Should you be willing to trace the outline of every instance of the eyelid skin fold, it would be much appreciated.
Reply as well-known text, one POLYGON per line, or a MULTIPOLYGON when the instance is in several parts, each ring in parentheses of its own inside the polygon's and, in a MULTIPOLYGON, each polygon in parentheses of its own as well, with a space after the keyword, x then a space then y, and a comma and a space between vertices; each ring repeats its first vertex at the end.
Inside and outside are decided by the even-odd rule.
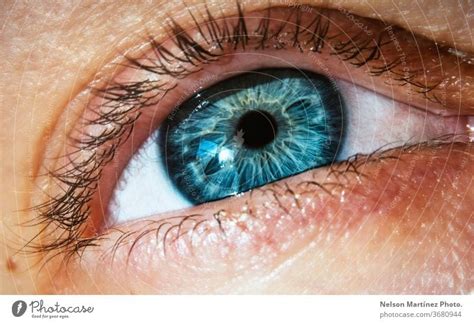
MULTIPOLYGON (((323 169, 316 169, 253 191, 239 197, 227 199, 219 211, 212 203, 195 207, 179 217, 172 213, 122 225, 118 231, 112 230, 102 237, 102 247, 86 249, 80 259, 72 261, 75 265, 57 283, 59 288, 83 269, 104 280, 114 274, 115 281, 112 285, 117 293, 124 291, 132 275, 144 292, 165 293, 171 288, 186 293, 199 292, 202 285, 216 289, 223 284, 219 279, 225 273, 233 273, 237 279, 252 273, 270 273, 277 268, 286 267, 280 263, 307 248, 317 251, 322 260, 326 254, 334 253, 334 258, 351 260, 351 269, 359 269, 360 276, 328 277, 342 288, 334 288, 327 277, 333 267, 337 268, 340 264, 318 264, 317 258, 312 265, 317 282, 307 282, 309 291, 324 293, 352 293, 366 289, 391 293, 402 293, 404 288, 413 293, 446 293, 446 277, 465 293, 473 284, 469 273, 473 260, 471 245, 473 235, 467 211, 474 209, 472 193, 473 153, 471 144, 442 144, 434 142, 376 153, 371 156, 363 156, 323 169), (203 277, 199 287, 184 278, 193 278, 198 274, 203 277), (417 248, 424 258, 403 258, 417 248), (430 280, 422 279, 432 268, 438 269, 430 280), (441 211, 435 219, 426 218, 432 209, 441 211), (378 284, 367 282, 368 278, 374 278, 374 273, 380 274, 378 284), (456 192, 458 187, 467 188, 463 195, 456 192), (458 263, 449 261, 454 257, 464 261, 458 263), (400 219, 399 210, 405 210, 400 219)), ((78 291, 101 290, 99 280, 98 287, 77 287, 78 291)), ((262 284, 261 290, 271 289, 271 278, 268 285, 262 284)))
MULTIPOLYGON (((61 248, 68 252, 72 251, 71 255, 78 251, 83 251, 84 246, 93 250, 95 244, 101 244, 105 236, 99 235, 96 237, 88 234, 96 234, 93 232, 90 233, 84 230, 84 223, 90 220, 90 210, 91 206, 86 206, 84 202, 89 202, 97 185, 97 181, 101 176, 102 169, 105 165, 113 160, 116 149, 128 138, 132 131, 135 120, 140 117, 144 108, 156 105, 158 101, 164 98, 168 91, 172 91, 174 84, 167 84, 165 88, 156 70, 151 71, 151 75, 156 74, 156 79, 142 80, 138 82, 124 83, 114 79, 104 88, 99 88, 94 94, 103 96, 110 104, 106 109, 106 113, 103 111, 98 111, 95 119, 91 118, 87 120, 93 127, 96 132, 92 136, 81 138, 75 142, 73 149, 83 150, 77 160, 72 156, 69 162, 74 161, 74 168, 70 170, 60 164, 52 173, 53 181, 60 185, 61 191, 66 191, 67 195, 56 197, 47 203, 39 206, 38 210, 43 213, 43 219, 38 220, 39 224, 51 224, 54 228, 51 232, 57 229, 67 229, 59 234, 53 233, 53 244, 40 245, 43 250, 56 251, 61 248), (85 180, 87 182, 80 182, 76 179, 85 180), (100 126, 106 126, 101 129, 100 126), (56 238, 60 235, 60 239, 56 238)), ((199 234, 199 231, 210 232, 201 234, 207 239, 198 244, 209 244, 207 242, 214 240, 218 241, 223 239, 222 235, 218 236, 218 232, 227 232, 227 240, 233 235, 239 236, 236 240, 239 242, 248 243, 251 247, 253 241, 257 244, 274 250, 273 255, 283 247, 275 245, 276 241, 284 242, 284 239, 278 240, 279 235, 297 235, 291 232, 291 228, 295 229, 297 224, 300 226, 306 222, 311 225, 309 220, 301 216, 301 223, 290 223, 288 231, 284 233, 281 227, 274 230, 279 230, 283 233, 274 234, 271 230, 269 237, 262 236, 258 237, 247 236, 245 227, 251 225, 245 225, 238 221, 239 217, 244 217, 242 211, 233 211, 231 206, 237 206, 247 195, 229 200, 230 206, 230 210, 220 211, 215 211, 210 215, 205 215, 205 219, 200 216, 190 217, 181 223, 184 220, 175 219, 178 223, 171 222, 171 225, 177 225, 169 230, 170 225, 155 224, 154 228, 150 227, 141 230, 132 227, 128 233, 118 240, 126 243, 109 246, 111 254, 121 258, 129 259, 133 265, 135 247, 140 246, 139 240, 129 240, 141 236, 147 239, 156 234, 155 244, 161 240, 166 242, 177 234, 176 231, 182 233, 186 233, 189 226, 197 228, 192 232, 199 234), (132 248, 133 242, 137 242, 130 254, 124 255, 124 247, 132 248), (211 229, 206 230, 205 224, 213 224, 211 229), (227 226, 233 226, 234 231, 232 232, 225 228, 227 226), (240 215, 232 217, 232 211, 240 215), (262 243, 268 239, 268 246, 262 243), (232 218, 224 218, 231 214, 232 218), (161 230, 156 230, 157 225, 161 230), (168 233, 165 238, 163 233, 168 233), (203 224, 198 226, 195 224, 203 224)), ((363 46, 363 43, 357 44, 356 48, 365 48, 364 54, 356 51, 349 45, 345 45, 341 43, 338 50, 343 52, 333 56, 347 55, 347 61, 354 63, 363 63, 374 51, 374 47, 370 45, 363 46), (355 55, 352 59, 348 58, 355 55)), ((276 191, 275 196, 269 191, 257 190, 248 194, 253 196, 253 199, 269 200, 275 204, 272 208, 281 207, 276 199, 279 197, 279 189, 287 193, 288 188, 284 187, 271 187, 276 191)), ((144 57, 135 58, 129 57, 129 69, 131 64, 136 70, 137 76, 142 76, 147 67, 150 76, 150 67, 143 64, 150 64, 149 57, 144 57)), ((187 250, 185 238, 186 234, 184 234, 183 239, 177 240, 179 247, 174 247, 171 245, 167 252, 162 251, 163 256, 176 253, 178 259, 181 258, 180 252, 185 252, 183 258, 189 257, 190 251, 186 252, 187 250)), ((241 35, 236 42, 235 33, 226 38, 231 47, 236 47, 236 51, 244 51, 243 47, 245 37, 241 35)), ((196 69, 202 64, 212 64, 212 62, 205 60, 195 52, 191 56, 188 51, 187 54, 191 57, 196 69), (196 57, 203 60, 198 65, 196 57)), ((291 209, 298 205, 297 200, 290 203, 285 201, 281 206, 291 206, 285 213, 293 215, 291 209), (293 203, 297 205, 292 206, 293 203)), ((233 31, 242 31, 242 25, 238 25, 243 17, 234 17, 232 21, 236 24, 231 25, 238 29, 233 31)), ((222 256, 225 255, 225 249, 216 249, 210 248, 207 253, 214 253, 222 256)), ((317 189, 322 197, 325 193, 325 189, 330 191, 334 188, 327 189, 328 183, 322 189, 315 182, 316 187, 313 191, 317 189)), ((185 82, 184 75, 176 75, 171 78, 175 83, 181 82, 185 82), (184 77, 180 80, 178 77, 184 77)), ((176 41, 176 31, 180 30, 175 26, 170 35, 171 42, 176 41)), ((151 48, 156 51, 160 45, 152 38, 151 48)), ((333 199, 331 198, 321 198, 317 197, 315 202, 324 205, 326 199, 333 199)), ((446 67, 453 69, 452 63, 446 55, 446 63, 443 61, 446 67)), ((266 13, 251 13, 251 15, 261 18, 266 13)), ((345 193, 338 191, 334 196, 344 197, 345 193)), ((357 72, 366 75, 367 71, 363 67, 357 72)), ((378 54, 384 56, 386 62, 391 62, 388 58, 389 54, 383 54, 378 54)), ((346 170, 347 176, 351 174, 352 166, 346 170)), ((249 50, 251 43, 247 41, 245 50, 249 50)), ((452 84, 448 82, 443 88, 448 89, 452 84)), ((447 98, 447 100, 457 101, 458 97, 447 98)), ((286 28, 295 28, 296 25, 288 24, 286 28)), ((293 39, 290 35, 286 35, 284 40, 293 39)), ((317 217, 313 217, 313 222, 322 220, 317 217)), ((262 224, 255 222, 252 226, 262 226, 262 224)), ((341 175, 337 180, 343 180, 345 176, 341 175)), ((248 207, 253 211, 257 210, 250 205, 248 207)), ((292 191, 297 192, 297 190, 289 186, 292 191)), ((209 205, 201 208, 207 208, 213 205, 209 205)), ((315 212, 317 208, 315 207, 311 212, 315 212)), ((288 13, 286 11, 284 17, 287 17, 288 13)), ((166 54, 168 59, 172 56, 166 54)), ((423 98, 423 93, 418 97, 423 98)), ((357 224, 352 227, 357 229, 357 224)), ((406 86, 409 87, 409 79, 406 86)), ((104 108, 102 106, 92 108, 104 108)), ((336 177, 337 171, 332 177, 336 177)), ((364 197, 360 193, 358 197, 364 197)), ((198 209, 198 215, 202 210, 198 209)), ((87 254, 83 260, 87 260, 87 254)), ((250 211, 247 216, 251 217, 250 211)), ((136 226, 143 226, 143 223, 136 226)), ((337 34, 332 34, 328 36, 333 36, 337 34)), ((301 197, 297 199, 303 199, 305 197, 301 197)), ((280 208, 280 212, 285 210, 280 208)), ((151 248, 151 244, 146 247, 151 248)), ((187 50, 191 49, 188 45, 187 50)), ((437 48, 431 50, 437 51, 437 48)), ((363 188, 358 187, 360 191, 363 188)), ((252 30, 249 28, 248 33, 252 30)), ((472 67, 467 68, 472 70, 472 67)), ((81 127, 85 124, 80 124, 81 127)), ((91 256, 98 256, 93 254, 91 256)), ((416 85, 413 86, 420 88, 416 85)))

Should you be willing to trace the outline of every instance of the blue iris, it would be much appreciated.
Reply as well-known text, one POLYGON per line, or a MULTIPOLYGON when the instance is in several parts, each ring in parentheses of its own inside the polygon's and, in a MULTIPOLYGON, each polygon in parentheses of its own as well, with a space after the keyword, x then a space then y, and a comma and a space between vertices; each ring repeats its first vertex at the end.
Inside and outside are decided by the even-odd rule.
POLYGON ((290 69, 264 69, 249 72, 223 81, 200 92, 185 102, 168 117, 160 131, 160 144, 169 175, 176 187, 192 202, 196 204, 215 200, 247 191, 253 188, 314 168, 330 164, 336 159, 343 135, 343 100, 329 79, 324 76, 305 71, 290 69))

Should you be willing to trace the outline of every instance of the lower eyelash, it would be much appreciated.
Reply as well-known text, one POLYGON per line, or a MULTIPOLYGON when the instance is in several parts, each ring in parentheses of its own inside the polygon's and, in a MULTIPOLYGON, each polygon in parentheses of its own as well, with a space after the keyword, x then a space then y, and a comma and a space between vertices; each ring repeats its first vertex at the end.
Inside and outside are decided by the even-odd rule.
MULTIPOLYGON (((256 193, 263 194, 269 197, 268 203, 278 206, 283 216, 292 216, 281 200, 284 197, 293 201, 301 209, 301 195, 317 196, 322 193, 333 199, 340 200, 342 192, 351 185, 353 181, 361 182, 371 179, 362 170, 366 164, 375 163, 380 163, 391 160, 402 161, 401 154, 418 154, 420 150, 430 148, 440 148, 446 145, 466 144, 466 138, 462 135, 444 135, 422 143, 403 145, 399 147, 386 149, 382 148, 368 155, 356 154, 346 160, 330 166, 326 177, 335 179, 329 182, 303 181, 291 186, 284 180, 262 187, 254 189, 248 192, 248 198, 244 204, 243 212, 248 219, 254 219, 258 217, 253 211, 251 200, 256 193)), ((140 224, 140 228, 124 232, 116 228, 110 228, 107 232, 90 239, 82 241, 82 244, 77 244, 63 254, 65 265, 76 257, 80 258, 86 248, 93 246, 98 246, 100 241, 114 240, 111 248, 103 252, 102 258, 110 257, 113 264, 115 255, 123 247, 128 248, 127 264, 135 248, 151 237, 155 238, 158 250, 166 257, 169 249, 182 243, 185 239, 191 250, 196 242, 203 241, 210 228, 218 228, 222 234, 221 243, 233 243, 226 241, 226 223, 229 219, 230 212, 226 208, 205 214, 197 213, 154 220, 139 220, 134 224, 140 224)), ((231 219, 236 219, 240 216, 233 215, 231 219)), ((307 172, 316 172, 316 169, 307 172)))

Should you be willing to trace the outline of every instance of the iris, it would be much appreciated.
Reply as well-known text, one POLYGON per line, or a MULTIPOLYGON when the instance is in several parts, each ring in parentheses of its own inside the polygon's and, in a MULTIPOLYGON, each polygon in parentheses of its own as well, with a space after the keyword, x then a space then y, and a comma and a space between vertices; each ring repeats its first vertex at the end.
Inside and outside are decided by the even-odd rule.
POLYGON ((162 150, 163 162, 176 188, 193 203, 197 204, 215 200, 244 192, 256 187, 314 168, 330 164, 336 159, 343 139, 343 124, 344 106, 340 94, 327 77, 311 72, 285 68, 279 69, 274 68, 251 71, 220 82, 196 94, 181 105, 166 120, 160 130, 159 144, 162 150))

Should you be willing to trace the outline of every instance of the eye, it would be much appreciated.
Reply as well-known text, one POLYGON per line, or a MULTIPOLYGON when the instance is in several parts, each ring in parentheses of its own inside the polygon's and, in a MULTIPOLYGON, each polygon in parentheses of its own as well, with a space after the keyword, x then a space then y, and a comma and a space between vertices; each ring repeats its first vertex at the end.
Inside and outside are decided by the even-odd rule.
MULTIPOLYGON (((344 119, 354 114, 354 110, 367 110, 367 107, 347 107, 351 114, 346 113, 342 97, 347 89, 338 89, 335 83, 320 74, 294 69, 279 68, 250 71, 222 81, 197 93, 174 110, 150 137, 125 169, 119 187, 115 192, 111 212, 117 222, 154 214, 181 209, 239 194, 260 186, 315 168, 328 165, 335 161, 345 159, 351 154, 367 152, 387 144, 398 145, 411 141, 415 142, 447 132, 460 132, 462 125, 445 117, 446 124, 438 131, 422 131, 429 117, 416 111, 402 111, 409 123, 393 114, 393 109, 403 110, 403 107, 387 107, 382 104, 398 105, 373 93, 365 92, 361 89, 356 90, 366 103, 382 111, 379 120, 373 110, 361 113, 363 120, 349 119, 347 132, 353 137, 351 143, 344 147, 345 140, 344 119), (362 128, 373 138, 358 135, 362 128), (401 132, 398 128, 409 129, 400 137, 401 132), (396 127, 392 131, 383 127, 396 127), (401 124, 393 125, 394 119, 401 124)), ((349 104, 359 104, 350 98, 349 104)))
MULTIPOLYGON (((385 206, 394 207, 393 194, 410 201, 412 191, 403 191, 405 183, 415 184, 426 175, 411 173, 431 155, 412 154, 412 159, 404 164, 402 155, 434 142, 466 142, 467 115, 474 106, 469 82, 463 83, 463 74, 472 73, 473 67, 427 39, 377 20, 358 18, 363 25, 353 22, 354 18, 336 10, 279 8, 247 13, 238 5, 235 16, 216 16, 207 11, 202 12, 203 23, 197 23, 192 14, 188 20, 166 21, 168 37, 150 38, 132 50, 82 97, 73 103, 85 107, 53 167, 49 168, 51 185, 47 203, 38 205, 40 219, 50 237, 45 245, 47 251, 65 250, 71 254, 84 250, 88 261, 102 260, 102 254, 118 258, 125 274, 129 260, 135 271, 154 282, 150 286, 165 287, 163 277, 177 281, 186 276, 175 275, 177 270, 202 269, 212 274, 238 263, 238 269, 257 268, 284 254, 290 254, 315 237, 324 242, 323 233, 341 236, 342 230, 366 237, 372 234, 356 230, 367 222, 366 214, 383 214, 385 206), (367 175, 358 169, 368 169, 367 175)), ((436 184, 438 179, 430 173, 429 184, 436 184)), ((129 282, 125 275, 118 281, 129 282)))
MULTIPOLYGON (((178 28, 179 33, 170 44, 156 44, 153 40, 154 51, 141 60, 133 59, 132 63, 137 69, 125 73, 127 82, 136 79, 152 84, 149 78, 157 73, 169 93, 162 101, 137 121, 132 136, 143 140, 137 140, 126 152, 118 153, 119 166, 115 165, 113 173, 117 180, 102 186, 102 197, 110 197, 110 203, 104 208, 108 222, 121 223, 127 220, 178 210, 240 194, 261 186, 362 153, 368 154, 382 147, 387 148, 418 142, 446 134, 463 133, 465 120, 457 117, 438 117, 420 109, 378 94, 388 87, 386 82, 376 86, 378 76, 364 77, 365 82, 350 80, 358 77, 359 71, 343 71, 331 61, 331 55, 325 55, 307 41, 305 49, 287 45, 296 32, 290 27, 282 26, 289 29, 270 41, 270 49, 263 50, 244 48, 227 52, 217 59, 212 52, 193 42, 193 31, 185 32, 178 28), (162 75, 171 71, 190 76, 179 80, 175 87, 169 86, 162 75), (197 61, 207 58, 213 63, 193 71, 194 63, 187 66, 180 58, 192 57, 197 61), (303 51, 316 52, 321 56, 316 60, 303 51), (160 65, 163 60, 168 60, 168 66, 160 65), (192 45, 183 48, 184 40, 192 45), (369 84, 372 90, 363 88, 369 84)), ((341 52, 341 58, 355 56, 346 42, 327 42, 317 46, 331 46, 330 54, 341 52)), ((272 20, 257 16, 246 20, 247 27, 256 29, 268 20, 267 32, 279 26, 278 19, 272 20)), ((316 32, 309 29, 316 21, 314 17, 301 18, 299 24, 309 30, 307 39, 316 32)), ((388 52, 387 56, 378 60, 387 67, 398 61, 389 57, 392 53, 388 52)), ((365 60, 378 55, 375 47, 362 56, 365 60)), ((245 42, 258 41, 261 36, 257 35, 245 42)), ((400 89, 390 86, 391 91, 399 93, 400 89)), ((114 85, 107 93, 116 94, 114 85)), ((213 45, 215 51, 223 43, 213 45)))

